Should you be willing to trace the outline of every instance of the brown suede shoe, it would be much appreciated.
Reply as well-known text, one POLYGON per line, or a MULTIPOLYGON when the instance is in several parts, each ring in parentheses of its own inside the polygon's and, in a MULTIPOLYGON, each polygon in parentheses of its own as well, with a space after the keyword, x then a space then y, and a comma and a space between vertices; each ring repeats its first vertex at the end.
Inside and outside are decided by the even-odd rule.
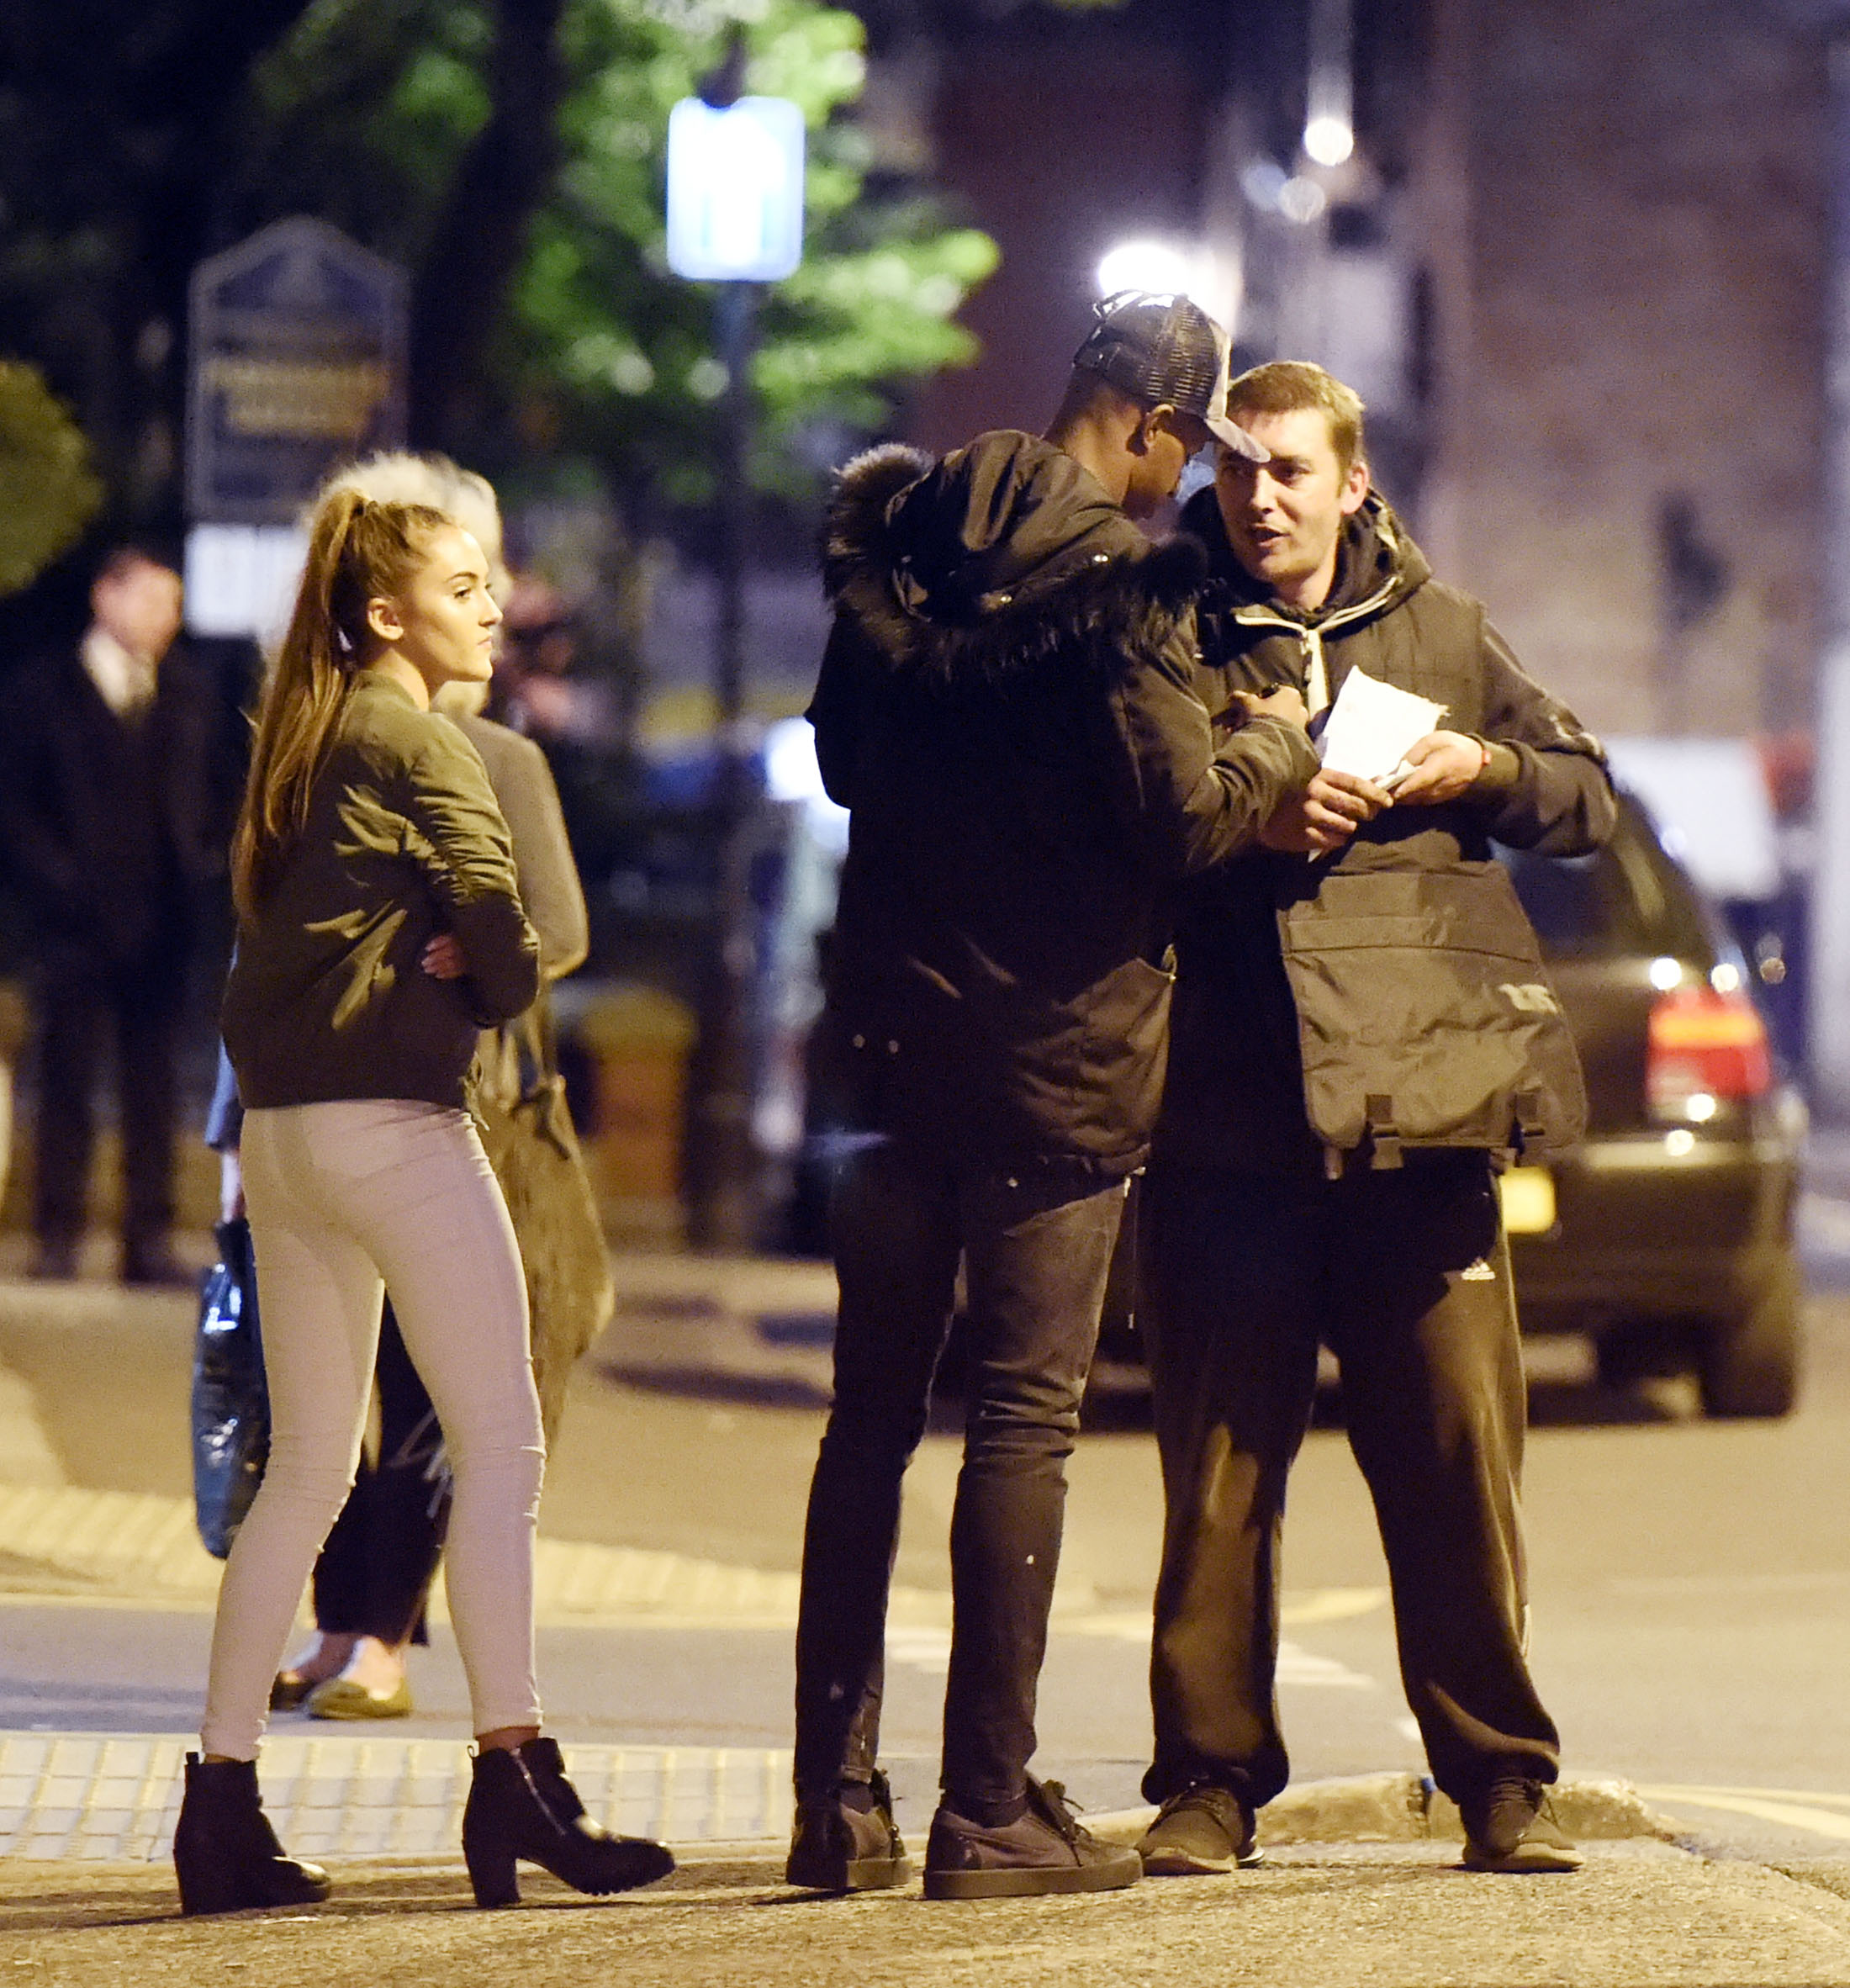
POLYGON ((1548 1806, 1546 1784, 1530 1779, 1510 1776, 1497 1779, 1481 1796, 1460 1804, 1467 1836, 1462 1866, 1472 1871, 1517 1874, 1564 1874, 1581 1869, 1585 1858, 1555 1822, 1548 1806))
POLYGON ((785 1883, 808 1890, 841 1894, 893 1887, 907 1882, 912 1871, 892 1815, 891 1790, 885 1776, 876 1770, 871 1777, 872 1810, 850 1807, 834 1795, 799 1802, 785 1875, 785 1883))
POLYGON ((1063 1787, 1057 1782, 1039 1783, 1029 1777, 1027 1786, 1028 1810, 1017 1821, 1001 1827, 983 1826, 941 1803, 928 1837, 923 1895, 931 1900, 960 1900, 1097 1891, 1128 1887, 1139 1880, 1143 1869, 1136 1849, 1102 1843, 1081 1827, 1065 1801, 1063 1787))
POLYGON ((1254 1812, 1239 1793, 1204 1782, 1169 1797, 1137 1847, 1146 1875, 1224 1874, 1263 1862, 1263 1853, 1257 1846, 1254 1812))

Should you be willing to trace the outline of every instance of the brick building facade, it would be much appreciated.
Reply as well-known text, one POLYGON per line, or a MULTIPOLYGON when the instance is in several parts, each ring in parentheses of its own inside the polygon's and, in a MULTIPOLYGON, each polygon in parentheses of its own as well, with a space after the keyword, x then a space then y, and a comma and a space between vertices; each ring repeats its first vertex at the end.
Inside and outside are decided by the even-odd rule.
MULTIPOLYGON (((1424 301, 1409 366, 1415 447, 1393 450, 1390 494, 1405 503, 1441 574, 1483 595, 1523 657, 1604 732, 1742 734, 1808 727, 1819 642, 1826 217, 1825 48, 1777 0, 1356 0, 1359 130, 1364 154, 1384 171, 1389 240, 1424 301)), ((943 448, 985 426, 1044 420, 1058 384, 1049 358, 1076 336, 1099 248, 1123 233, 1213 231, 1216 152, 1234 123, 1257 135, 1292 124, 1294 9, 1229 0, 1224 46, 1187 46, 1171 0, 1138 0, 1106 17, 1029 8, 944 48, 936 93, 936 170, 973 219, 997 235, 1005 263, 965 314, 985 344, 979 366, 931 383, 908 424, 918 441, 943 448)))
POLYGON ((1739 734, 1807 726, 1817 648, 1823 451, 1823 328, 1827 241, 1824 50, 1770 7, 1736 0, 1433 0, 1426 142, 1411 186, 1411 221, 1432 275, 1434 354, 1422 530, 1440 570, 1485 597, 1525 658, 1607 731, 1739 734))

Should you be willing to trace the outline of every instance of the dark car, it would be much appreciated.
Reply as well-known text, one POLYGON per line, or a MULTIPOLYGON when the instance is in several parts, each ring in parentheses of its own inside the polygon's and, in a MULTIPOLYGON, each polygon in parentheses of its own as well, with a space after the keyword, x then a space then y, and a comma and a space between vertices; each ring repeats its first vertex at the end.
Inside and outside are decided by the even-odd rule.
MULTIPOLYGON (((1792 1231, 1806 1116, 1803 1103, 1778 1073, 1742 954, 1638 801, 1621 791, 1618 827, 1608 847, 1584 857, 1555 860, 1499 849, 1536 931, 1582 1059, 1590 1107, 1586 1139, 1567 1152, 1509 1171, 1500 1179, 1521 1324, 1527 1335, 1579 1333, 1592 1339, 1601 1380, 1615 1384, 1694 1368, 1705 1414, 1717 1417, 1783 1416, 1794 1404, 1800 1350, 1800 1281, 1792 1231)), ((1097 1385, 1107 1393, 1139 1381, 1130 1248, 1121 1247, 1107 1293, 1097 1385)))
POLYGON ((1502 852, 1538 934, 1582 1058, 1591 1110, 1585 1141, 1543 1166, 1516 1167, 1504 1176, 1504 1200, 1522 1323, 1526 1333, 1583 1332, 1593 1339, 1602 1379, 1620 1383, 1656 1372, 1694 1367, 1710 1416, 1778 1416, 1792 1409, 1800 1365, 1801 1283, 1792 1235, 1805 1109, 1776 1069, 1742 956, 1636 801, 1623 795, 1618 830, 1605 849, 1566 861, 1502 852))

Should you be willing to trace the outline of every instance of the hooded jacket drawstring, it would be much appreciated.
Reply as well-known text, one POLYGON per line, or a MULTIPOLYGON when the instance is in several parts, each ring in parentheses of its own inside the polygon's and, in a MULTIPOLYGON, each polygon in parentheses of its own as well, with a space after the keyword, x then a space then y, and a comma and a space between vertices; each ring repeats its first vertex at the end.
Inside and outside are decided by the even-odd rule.
POLYGON ((1325 649, 1325 636, 1341 631, 1383 609, 1396 590, 1392 580, 1362 601, 1333 612, 1313 625, 1276 614, 1261 605, 1246 605, 1237 610, 1232 618, 1240 627, 1276 629, 1292 636, 1299 642, 1306 667, 1303 695, 1308 714, 1314 720, 1331 702, 1325 649))

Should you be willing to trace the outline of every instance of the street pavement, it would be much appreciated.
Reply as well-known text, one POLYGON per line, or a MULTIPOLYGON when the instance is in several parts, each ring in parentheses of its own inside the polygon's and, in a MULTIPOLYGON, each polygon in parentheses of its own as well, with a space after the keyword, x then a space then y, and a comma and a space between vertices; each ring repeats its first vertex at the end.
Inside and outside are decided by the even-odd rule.
MULTIPOLYGON (((475 1915, 452 1850, 467 1698, 445 1621, 412 1664, 419 1716, 385 1728, 278 1720, 263 1771, 295 1843, 328 1847, 341 1880, 330 1908, 208 1926, 177 1922, 161 1844, 172 1816, 172 1765, 196 1721, 215 1569, 190 1537, 184 1409, 193 1319, 185 1299, 0 1282, 0 1962, 24 1980, 142 1982, 248 1968, 278 1981, 487 1981, 522 1967, 538 1980, 827 1981, 908 1978, 1250 1982, 1850 1982, 1850 1736, 1838 1707, 1850 1610, 1850 1142, 1819 1141, 1807 1202, 1811 1365, 1802 1410, 1786 1424, 1704 1424, 1683 1383, 1603 1392, 1576 1346, 1534 1347, 1528 1506, 1536 1668, 1594 1824, 1659 1832, 1594 1843, 1588 1871, 1567 1880, 1487 1880, 1456 1871, 1455 1843, 1388 1834, 1357 1795, 1422 1764, 1398 1690, 1383 1568, 1335 1410, 1319 1419, 1294 1478, 1281 1695, 1299 1788, 1273 1818, 1270 1868, 1234 1879, 1152 1883, 1118 1897, 945 1908, 915 1895, 819 1903, 785 1892, 767 1848, 786 1827, 790 1631, 802 1497, 827 1397, 829 1278, 819 1266, 625 1256, 620 1318, 580 1369, 542 1511, 541 1666, 550 1721, 611 1819, 679 1840, 687 1868, 667 1886, 617 1902, 581 1904, 542 1880, 531 1913, 475 1915), (1641 1790, 1643 1808, 1599 1791, 1615 1779, 1641 1790)), ((1043 1760, 1088 1806, 1133 1828, 1146 1747, 1147 1608, 1160 1513, 1146 1416, 1134 1392, 1109 1398, 1075 1462, 1067 1548, 1042 1704, 1043 1760)), ((885 1734, 908 1831, 928 1820, 949 1624, 944 1537, 958 1448, 947 1412, 914 1466, 899 1567, 885 1734)))

